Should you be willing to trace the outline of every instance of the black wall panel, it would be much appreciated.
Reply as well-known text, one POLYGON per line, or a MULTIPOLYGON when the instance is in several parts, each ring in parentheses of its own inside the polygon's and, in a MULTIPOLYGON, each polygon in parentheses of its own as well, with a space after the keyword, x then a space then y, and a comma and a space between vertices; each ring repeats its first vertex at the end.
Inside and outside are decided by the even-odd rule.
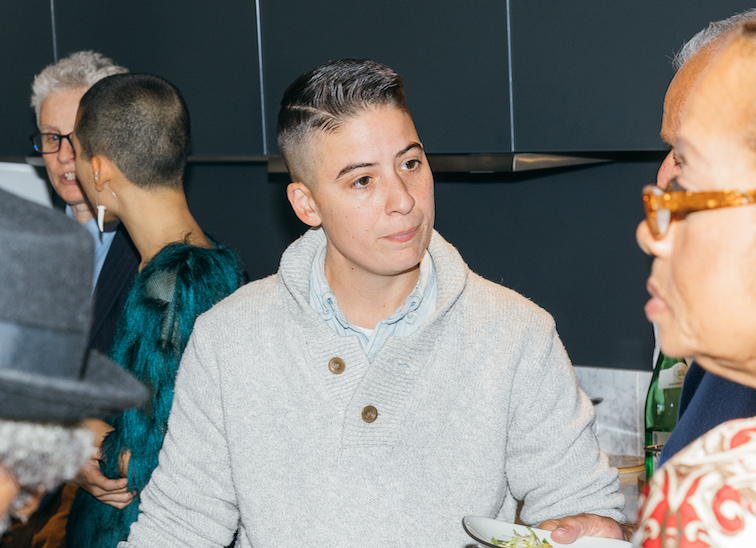
POLYGON ((662 150, 665 146, 659 137, 663 95, 674 74, 670 60, 683 44, 710 21, 722 19, 754 6, 751 0, 718 0, 714 2, 692 2, 688 0, 636 0, 629 2, 598 0, 582 0, 575 2, 554 2, 550 0, 511 0, 511 14, 514 130, 515 151, 552 151, 662 150))
POLYGON ((221 2, 207 2, 199 0, 75 0, 55 0, 59 50, 61 57, 84 48, 97 50, 133 71, 153 73, 167 78, 181 90, 189 106, 193 127, 193 155, 262 155, 262 116, 254 2, 247 0, 225 0, 221 2))
POLYGON ((36 130, 36 122, 30 108, 31 83, 35 75, 45 66, 53 61, 54 57, 50 8, 49 2, 38 0, 3 0, 0 4, 0 67, 3 82, 0 86, 0 117, 2 121, 2 129, 0 133, 0 158, 10 158, 19 159, 31 153, 32 149, 28 136, 36 130))
POLYGON ((325 3, 296 0, 276 0, 262 3, 263 54, 269 135, 269 150, 276 151, 275 122, 283 92, 298 75, 329 60, 349 57, 370 58, 386 64, 402 75, 410 107, 421 139, 428 152, 504 152, 510 150, 509 102, 505 3, 498 0, 477 0, 473 2, 409 2, 398 0, 375 2, 340 0, 325 3))

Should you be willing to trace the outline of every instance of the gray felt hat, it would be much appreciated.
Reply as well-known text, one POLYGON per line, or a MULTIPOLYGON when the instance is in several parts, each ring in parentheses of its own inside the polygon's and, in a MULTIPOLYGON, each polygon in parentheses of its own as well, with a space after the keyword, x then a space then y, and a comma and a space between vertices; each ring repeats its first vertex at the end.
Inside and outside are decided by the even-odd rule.
POLYGON ((0 419, 71 423, 87 418, 103 418, 140 404, 146 398, 146 389, 129 373, 101 353, 87 348, 91 316, 91 293, 93 270, 93 241, 89 233, 62 213, 30 202, 0 190, 0 419))

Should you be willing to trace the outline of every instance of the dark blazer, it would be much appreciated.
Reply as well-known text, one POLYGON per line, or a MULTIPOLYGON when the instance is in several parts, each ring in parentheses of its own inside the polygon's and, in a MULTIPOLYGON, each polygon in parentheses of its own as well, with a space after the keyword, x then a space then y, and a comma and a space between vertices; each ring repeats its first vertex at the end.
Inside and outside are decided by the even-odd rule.
POLYGON ((736 383, 705 370, 694 361, 685 376, 680 402, 677 425, 664 446, 660 458, 660 465, 697 438, 722 423, 732 419, 753 417, 756 413, 756 389, 736 383))
POLYGON ((140 263, 140 256, 122 224, 120 223, 108 252, 93 295, 93 319, 90 334, 90 347, 108 355, 112 346, 121 313, 130 291, 140 263))

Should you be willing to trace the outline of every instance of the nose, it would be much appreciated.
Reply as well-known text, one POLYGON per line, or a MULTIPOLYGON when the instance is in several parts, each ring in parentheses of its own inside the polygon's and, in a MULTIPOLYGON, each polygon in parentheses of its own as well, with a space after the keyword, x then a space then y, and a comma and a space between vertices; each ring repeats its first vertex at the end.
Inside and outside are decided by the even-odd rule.
POLYGON ((654 237, 651 231, 647 220, 645 219, 639 223, 636 232, 636 240, 641 250, 648 255, 657 258, 670 258, 674 244, 674 234, 676 227, 673 225, 669 226, 667 232, 662 236, 658 238, 654 237))
POLYGON ((398 174, 394 174, 390 181, 387 191, 387 206, 389 214, 396 212, 405 215, 411 212, 415 204, 415 200, 411 192, 410 185, 398 174))
POLYGON ((667 189, 671 180, 678 177, 680 173, 680 167, 676 162, 674 156, 674 151, 670 151, 659 168, 657 175, 657 186, 664 190, 667 189))

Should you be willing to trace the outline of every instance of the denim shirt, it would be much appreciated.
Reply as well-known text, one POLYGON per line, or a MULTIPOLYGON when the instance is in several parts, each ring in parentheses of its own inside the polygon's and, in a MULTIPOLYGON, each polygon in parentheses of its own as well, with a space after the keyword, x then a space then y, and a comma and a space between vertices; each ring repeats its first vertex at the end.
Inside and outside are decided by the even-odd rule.
MULTIPOLYGON (((115 230, 108 232, 100 233, 97 223, 94 217, 82 225, 90 234, 93 238, 95 243, 94 252, 94 272, 92 284, 92 293, 94 291, 106 258, 115 236, 115 230)), ((66 215, 75 219, 72 209, 70 205, 66 205, 66 215)))
POLYGON ((326 246, 325 242, 316 255, 311 267, 309 301, 311 306, 339 336, 357 336, 369 360, 377 354, 389 336, 402 337, 410 335, 422 325, 424 321, 432 316, 436 309, 437 293, 437 281, 432 259, 427 249, 421 262, 418 282, 407 298, 404 305, 387 318, 378 322, 374 329, 363 328, 352 324, 348 321, 339 307, 335 295, 329 285, 325 275, 325 266, 326 246))

